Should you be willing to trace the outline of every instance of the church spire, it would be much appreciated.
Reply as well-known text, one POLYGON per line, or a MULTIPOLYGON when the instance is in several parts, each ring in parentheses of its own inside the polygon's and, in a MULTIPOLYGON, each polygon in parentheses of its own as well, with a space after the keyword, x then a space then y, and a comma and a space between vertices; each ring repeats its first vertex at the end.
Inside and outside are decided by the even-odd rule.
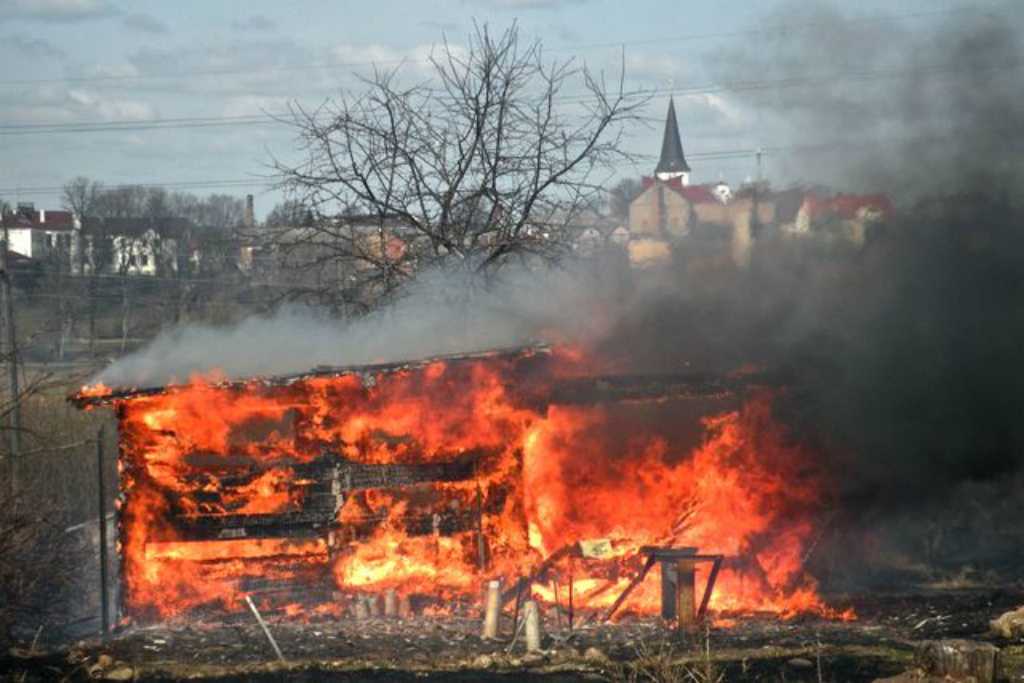
POLYGON ((678 128, 673 98, 670 95, 670 100, 667 115, 660 160, 655 170, 655 176, 662 180, 668 180, 677 177, 682 177, 683 185, 688 184, 690 169, 685 159, 678 128))

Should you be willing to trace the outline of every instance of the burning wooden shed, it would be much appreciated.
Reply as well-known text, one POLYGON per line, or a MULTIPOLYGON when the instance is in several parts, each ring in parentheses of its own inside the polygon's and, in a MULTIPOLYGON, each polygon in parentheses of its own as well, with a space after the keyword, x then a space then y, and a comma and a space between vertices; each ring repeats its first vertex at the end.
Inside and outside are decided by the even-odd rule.
MULTIPOLYGON (((820 608, 813 582, 799 562, 818 500, 804 453, 788 445, 771 418, 765 376, 722 377, 690 374, 664 376, 594 375, 576 352, 540 346, 388 364, 324 368, 295 376, 218 382, 205 380, 152 389, 88 389, 72 399, 81 406, 113 405, 120 430, 119 548, 124 616, 144 620, 241 610, 247 596, 266 609, 305 614, 339 612, 357 593, 390 591, 444 601, 476 595, 483 578, 533 576, 538 597, 553 599, 558 570, 574 574, 578 606, 607 609, 643 569, 642 546, 684 544, 737 558, 723 568, 716 607, 785 610, 820 608), (684 403, 703 402, 702 440, 681 447, 670 433, 684 403)), ((630 594, 635 609, 657 611, 660 603, 656 584, 630 594)))

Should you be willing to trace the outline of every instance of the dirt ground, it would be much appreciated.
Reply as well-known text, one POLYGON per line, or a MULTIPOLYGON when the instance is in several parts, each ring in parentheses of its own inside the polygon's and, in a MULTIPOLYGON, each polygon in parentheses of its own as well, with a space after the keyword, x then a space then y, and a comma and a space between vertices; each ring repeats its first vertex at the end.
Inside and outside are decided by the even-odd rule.
POLYGON ((716 616, 700 631, 685 639, 673 638, 660 618, 627 615, 611 626, 580 614, 571 632, 550 610, 546 614, 543 653, 527 654, 521 637, 513 641, 511 614, 506 613, 502 640, 488 641, 480 638, 480 623, 470 608, 460 615, 418 616, 402 619, 344 617, 298 621, 270 615, 267 623, 286 660, 281 663, 257 623, 248 614, 221 621, 126 626, 109 636, 62 645, 40 642, 4 653, 0 666, 2 680, 47 681, 82 681, 96 679, 164 681, 188 679, 210 681, 680 681, 750 680, 757 681, 867 681, 898 674, 912 667, 915 646, 923 640, 962 638, 990 641, 1002 649, 1003 676, 1011 681, 1024 678, 1024 646, 996 639, 988 634, 988 620, 1024 604, 1024 590, 946 590, 833 599, 833 603, 853 606, 859 618, 848 622, 806 617, 784 620, 763 615, 716 616))

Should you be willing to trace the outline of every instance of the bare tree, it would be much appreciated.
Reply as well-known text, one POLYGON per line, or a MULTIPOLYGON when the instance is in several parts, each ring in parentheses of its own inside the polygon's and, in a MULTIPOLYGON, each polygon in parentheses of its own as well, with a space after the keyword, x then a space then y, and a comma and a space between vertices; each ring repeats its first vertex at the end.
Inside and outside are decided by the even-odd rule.
POLYGON ((642 192, 644 188, 641 181, 631 178, 624 178, 614 185, 608 193, 608 205, 612 215, 617 218, 624 221, 628 221, 629 215, 629 206, 642 192))
POLYGON ((82 221, 95 215, 99 207, 100 197, 103 190, 100 184, 83 176, 78 176, 64 185, 62 200, 64 208, 72 212, 82 221))
POLYGON ((275 205, 267 215, 265 225, 272 228, 281 228, 294 227, 313 224, 313 220, 307 220, 307 215, 311 215, 310 210, 300 201, 290 200, 286 200, 275 205))
POLYGON ((361 271, 370 266, 385 292, 424 266, 452 259, 488 273, 512 259, 555 261, 567 251, 566 227, 597 193, 613 165, 627 156, 619 147, 623 125, 635 120, 647 98, 624 93, 622 72, 612 86, 574 60, 547 61, 538 42, 523 45, 515 25, 497 36, 478 25, 465 50, 445 42, 430 60, 433 77, 416 85, 401 85, 400 70, 375 71, 362 95, 345 94, 312 110, 295 103, 286 122, 295 128, 305 159, 299 166, 273 161, 290 196, 313 210, 317 218, 308 230, 269 231, 280 247, 317 245, 320 260, 333 269, 342 261, 361 271), (575 84, 582 90, 567 92, 575 84))

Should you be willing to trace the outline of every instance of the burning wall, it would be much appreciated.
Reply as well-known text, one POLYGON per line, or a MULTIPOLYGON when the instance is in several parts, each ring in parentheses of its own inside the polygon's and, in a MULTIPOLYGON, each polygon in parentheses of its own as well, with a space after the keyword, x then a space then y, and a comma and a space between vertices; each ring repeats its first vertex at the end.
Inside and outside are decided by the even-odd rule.
MULTIPOLYGON (((642 545, 692 545, 728 556, 711 606, 720 610, 826 611, 803 564, 826 491, 808 453, 790 443, 771 415, 772 390, 741 391, 709 378, 598 379, 579 376, 579 356, 568 351, 534 350, 324 372, 277 382, 261 380, 219 384, 203 380, 159 390, 83 396, 82 401, 115 403, 121 430, 120 544, 126 614, 143 619, 238 609, 244 596, 295 612, 297 602, 324 613, 338 609, 349 593, 394 588, 402 594, 452 598, 475 595, 484 577, 535 576, 538 597, 551 599, 557 574, 574 576, 577 605, 585 609, 609 606, 640 568, 642 545), (701 438, 686 437, 684 427, 696 396, 710 397, 720 414, 701 420, 701 438), (581 557, 579 541, 609 539, 599 557, 581 557)), ((624 608, 653 613, 659 606, 656 581, 647 581, 624 608)))

